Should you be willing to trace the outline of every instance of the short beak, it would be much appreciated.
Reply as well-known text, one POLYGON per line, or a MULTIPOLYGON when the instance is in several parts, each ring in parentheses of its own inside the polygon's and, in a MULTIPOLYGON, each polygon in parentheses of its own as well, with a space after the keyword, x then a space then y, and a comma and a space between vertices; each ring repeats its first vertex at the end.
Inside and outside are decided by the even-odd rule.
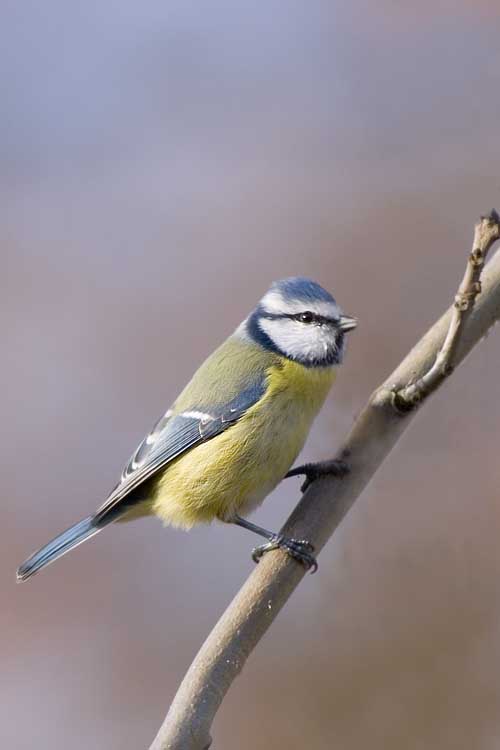
POLYGON ((340 318, 338 325, 341 331, 346 332, 352 330, 357 327, 358 323, 357 319, 343 314, 340 318))

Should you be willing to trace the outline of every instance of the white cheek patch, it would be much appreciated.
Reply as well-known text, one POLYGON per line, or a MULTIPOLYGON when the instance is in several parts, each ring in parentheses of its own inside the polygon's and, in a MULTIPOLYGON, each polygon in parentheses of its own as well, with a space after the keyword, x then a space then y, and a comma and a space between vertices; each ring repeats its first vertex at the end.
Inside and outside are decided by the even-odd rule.
POLYGON ((316 360, 326 359, 329 352, 337 349, 335 332, 330 328, 325 328, 314 325, 307 325, 298 321, 285 318, 277 319, 271 319, 261 318, 259 322, 261 328, 277 348, 288 357, 299 360, 312 362, 316 360))
POLYGON ((262 306, 267 313, 281 315, 294 315, 306 311, 310 311, 325 317, 335 318, 341 315, 340 308, 333 302, 325 300, 312 300, 310 301, 285 299, 279 291, 271 290, 263 297, 261 302, 262 306))

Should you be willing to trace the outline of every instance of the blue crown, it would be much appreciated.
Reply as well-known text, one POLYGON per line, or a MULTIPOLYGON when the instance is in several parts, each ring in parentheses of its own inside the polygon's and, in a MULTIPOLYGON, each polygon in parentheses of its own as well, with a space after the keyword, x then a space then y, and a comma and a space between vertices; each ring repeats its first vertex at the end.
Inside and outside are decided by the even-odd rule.
POLYGON ((271 285, 271 289, 279 292, 287 299, 292 300, 298 300, 306 302, 311 301, 323 301, 336 303, 334 297, 317 283, 310 279, 305 277, 290 277, 275 282, 271 285))

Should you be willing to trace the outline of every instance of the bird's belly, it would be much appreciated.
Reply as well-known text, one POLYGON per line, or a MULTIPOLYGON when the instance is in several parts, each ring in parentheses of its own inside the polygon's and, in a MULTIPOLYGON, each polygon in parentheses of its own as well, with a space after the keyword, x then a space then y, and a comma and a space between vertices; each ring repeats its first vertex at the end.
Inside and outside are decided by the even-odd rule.
POLYGON ((172 463, 153 484, 153 512, 170 525, 188 528, 199 522, 208 522, 216 518, 229 521, 236 513, 245 514, 257 507, 282 479, 302 449, 313 419, 324 400, 333 379, 332 374, 315 385, 321 386, 312 391, 300 389, 298 393, 288 383, 286 388, 276 388, 262 403, 251 408, 241 420, 214 438, 197 446, 172 463))

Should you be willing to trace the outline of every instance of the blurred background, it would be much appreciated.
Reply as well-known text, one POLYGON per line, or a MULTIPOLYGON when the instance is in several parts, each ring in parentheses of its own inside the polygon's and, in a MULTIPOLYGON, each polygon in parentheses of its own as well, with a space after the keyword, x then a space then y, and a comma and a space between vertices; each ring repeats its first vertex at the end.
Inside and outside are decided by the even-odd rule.
MULTIPOLYGON (((207 527, 185 534, 149 520, 110 529, 23 586, 15 586, 14 569, 32 550, 101 504, 142 435, 165 409, 202 359, 238 324, 274 278, 303 273, 321 281, 359 321, 335 392, 317 421, 306 450, 307 459, 330 456, 366 399, 452 299, 461 276, 478 214, 500 204, 498 3, 482 2, 280 2, 113 1, 3 0, 0 11, 0 144, 2 388, 1 464, 3 508, 0 554, 1 620, 0 738, 3 747, 137 750, 149 746, 191 658, 251 569, 252 536, 237 528, 207 527)), ((250 750, 257 747, 492 750, 500 744, 499 440, 500 432, 499 333, 491 334, 422 413, 322 553, 318 576, 307 576, 231 690, 214 725, 214 749, 250 750)), ((278 528, 299 497, 298 480, 288 480, 254 516, 270 528, 278 528)))

